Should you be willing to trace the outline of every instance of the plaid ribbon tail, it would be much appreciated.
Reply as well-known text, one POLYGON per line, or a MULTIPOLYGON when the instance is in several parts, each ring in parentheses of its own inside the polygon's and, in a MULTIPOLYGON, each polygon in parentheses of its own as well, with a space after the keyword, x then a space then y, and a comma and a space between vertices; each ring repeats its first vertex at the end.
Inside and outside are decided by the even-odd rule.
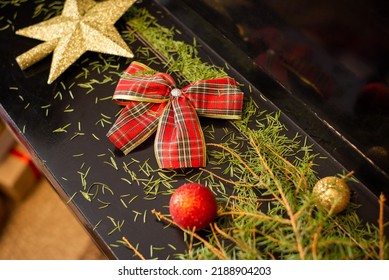
POLYGON ((166 104, 164 103, 140 103, 133 101, 128 104, 123 110, 107 134, 107 136, 111 142, 125 154, 129 153, 148 138, 152 134, 157 130, 158 124, 158 120, 166 104))
POLYGON ((155 140, 155 154, 159 168, 191 168, 204 167, 206 164, 206 148, 203 133, 195 109, 189 100, 183 96, 171 98, 171 102, 168 103, 160 119, 155 140))

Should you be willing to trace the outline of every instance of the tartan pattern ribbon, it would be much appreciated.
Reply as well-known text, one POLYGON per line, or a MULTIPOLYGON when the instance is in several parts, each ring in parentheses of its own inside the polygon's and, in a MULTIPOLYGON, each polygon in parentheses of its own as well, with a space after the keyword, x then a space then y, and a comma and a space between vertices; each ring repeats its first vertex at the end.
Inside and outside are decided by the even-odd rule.
POLYGON ((206 154, 205 141, 198 117, 199 116, 227 119, 240 119, 243 105, 243 94, 238 87, 234 79, 227 77, 198 81, 190 84, 181 89, 177 89, 174 79, 166 73, 159 73, 149 74, 153 70, 145 65, 138 62, 132 62, 119 81, 113 96, 113 102, 125 106, 107 135, 110 141, 126 155, 147 139, 152 134, 156 132, 154 147, 156 159, 160 168, 194 168, 206 166, 206 154))

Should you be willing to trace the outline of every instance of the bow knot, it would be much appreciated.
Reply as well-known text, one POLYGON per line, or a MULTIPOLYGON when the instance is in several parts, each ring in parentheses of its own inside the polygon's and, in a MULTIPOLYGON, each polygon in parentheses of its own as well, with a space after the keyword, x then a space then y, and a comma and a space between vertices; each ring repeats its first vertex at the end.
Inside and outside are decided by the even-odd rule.
POLYGON ((119 82, 114 93, 113 100, 117 103, 125 106, 115 123, 107 134, 111 142, 125 154, 127 154, 143 142, 156 131, 156 136, 154 147, 157 162, 160 168, 170 168, 203 167, 206 163, 204 136, 197 115, 208 117, 228 119, 240 119, 243 105, 243 94, 238 88, 234 79, 228 77, 197 81, 188 85, 181 89, 176 88, 175 80, 169 75, 164 73, 146 74, 153 70, 139 62, 132 62, 119 82))

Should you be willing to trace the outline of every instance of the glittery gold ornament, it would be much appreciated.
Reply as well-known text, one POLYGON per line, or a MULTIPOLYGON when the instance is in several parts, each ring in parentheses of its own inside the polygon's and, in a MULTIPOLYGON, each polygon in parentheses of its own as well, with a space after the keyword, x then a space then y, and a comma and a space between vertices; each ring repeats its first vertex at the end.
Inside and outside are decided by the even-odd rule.
POLYGON ((331 213, 336 214, 342 212, 347 206, 350 200, 350 190, 348 186, 343 179, 334 176, 330 176, 321 179, 316 183, 313 189, 313 194, 317 197, 319 209, 326 209, 327 211, 331 211, 331 213))
POLYGON ((96 2, 91 0, 67 0, 61 15, 45 21, 16 31, 16 34, 43 41, 45 42, 24 53, 16 58, 19 65, 22 69, 25 69, 53 52, 52 62, 48 82, 50 84, 81 56, 87 51, 92 51, 132 58, 133 54, 114 26, 115 22, 133 5, 136 0, 112 0, 100 2, 96 2))

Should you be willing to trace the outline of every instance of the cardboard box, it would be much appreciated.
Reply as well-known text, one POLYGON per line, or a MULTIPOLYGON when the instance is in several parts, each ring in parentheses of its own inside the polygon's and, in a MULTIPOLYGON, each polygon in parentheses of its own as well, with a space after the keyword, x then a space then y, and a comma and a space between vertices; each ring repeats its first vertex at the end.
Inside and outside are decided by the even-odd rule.
POLYGON ((40 178, 40 173, 24 150, 20 145, 16 145, 15 147, 10 150, 7 156, 0 164, 0 192, 4 193, 6 196, 15 201, 20 201, 27 196, 27 195, 33 188, 37 182, 40 178))

